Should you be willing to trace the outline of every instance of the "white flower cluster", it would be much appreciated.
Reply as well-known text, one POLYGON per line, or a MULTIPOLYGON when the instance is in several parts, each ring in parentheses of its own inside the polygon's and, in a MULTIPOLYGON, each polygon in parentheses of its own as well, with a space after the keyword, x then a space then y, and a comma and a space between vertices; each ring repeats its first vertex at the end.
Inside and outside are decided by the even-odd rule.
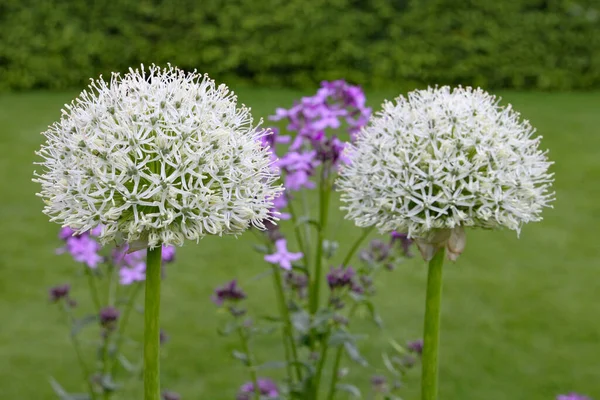
POLYGON ((39 194, 46 203, 44 211, 54 221, 82 232, 101 224, 105 227, 99 239, 104 243, 114 240, 132 243, 141 241, 152 248, 160 244, 181 245, 185 239, 196 240, 208 234, 239 234, 251 225, 264 229, 263 221, 271 219, 272 199, 281 193, 268 149, 261 146, 260 139, 266 132, 254 127, 249 108, 237 106, 237 97, 224 85, 217 86, 206 76, 185 72, 170 66, 164 69, 153 66, 146 70, 142 64, 141 69, 131 70, 122 77, 114 73, 109 83, 99 79, 62 111, 62 118, 42 134, 48 139, 37 154, 43 158, 43 172, 35 174, 35 181, 41 183, 42 189, 39 194))
POLYGON ((374 225, 382 231, 399 230, 414 238, 428 238, 440 231, 473 227, 492 228, 505 227, 518 232, 523 223, 541 220, 540 211, 552 201, 554 195, 550 191, 553 179, 547 168, 552 164, 538 148, 541 136, 533 137, 535 130, 509 106, 501 107, 497 98, 480 89, 443 87, 411 92, 407 98, 400 96, 395 104, 384 102, 383 109, 360 134, 357 140, 348 150, 351 163, 341 169, 341 177, 338 181, 348 218, 363 227, 374 225))

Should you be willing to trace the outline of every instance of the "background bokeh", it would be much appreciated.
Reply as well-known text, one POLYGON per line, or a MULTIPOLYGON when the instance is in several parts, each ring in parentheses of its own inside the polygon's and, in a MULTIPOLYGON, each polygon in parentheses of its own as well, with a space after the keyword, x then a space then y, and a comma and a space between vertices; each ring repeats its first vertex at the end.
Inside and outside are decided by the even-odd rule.
MULTIPOLYGON (((172 63, 186 69, 197 69, 229 84, 258 117, 267 117, 278 107, 288 107, 300 96, 313 94, 320 79, 343 79, 365 86, 369 104, 377 110, 382 100, 428 84, 472 84, 498 92, 537 127, 555 165, 557 201, 541 223, 525 227, 519 239, 511 232, 469 231, 467 250, 457 264, 446 267, 441 362, 441 398, 449 400, 554 399, 557 393, 576 391, 600 400, 600 251, 596 234, 600 221, 600 91, 600 5, 597 0, 567 1, 515 0, 508 1, 392 0, 273 0, 73 1, 0 0, 0 344, 0 399, 56 399, 47 381, 51 375, 72 391, 81 390, 80 374, 59 313, 47 302, 47 287, 71 281, 81 308, 89 304, 80 267, 66 256, 55 256, 58 227, 46 219, 32 179, 34 152, 42 142, 41 131, 60 116, 60 108, 84 88, 89 78, 145 63, 172 63)), ((246 377, 243 368, 230 356, 235 340, 217 338, 218 316, 209 298, 214 287, 236 276, 249 294, 251 309, 267 313, 272 303, 269 280, 254 279, 264 271, 261 255, 252 251, 253 235, 240 238, 210 238, 183 246, 164 283, 163 326, 171 338, 163 362, 163 385, 182 394, 184 399, 231 399, 246 377)), ((379 295, 376 301, 387 326, 381 333, 366 320, 356 325, 371 335, 362 343, 370 363, 377 368, 390 338, 401 342, 419 337, 422 328, 425 269, 422 261, 413 258, 376 283, 379 295)), ((359 232, 336 211, 331 239, 338 240, 343 252, 359 232)), ((263 360, 280 356, 273 344, 279 338, 266 336, 256 344, 263 360)), ((352 366, 350 381, 366 388, 372 372, 352 366)), ((418 370, 406 380, 407 399, 417 399, 418 370)), ((141 338, 139 317, 134 337, 141 338)), ((135 391, 124 399, 137 399, 135 391)))

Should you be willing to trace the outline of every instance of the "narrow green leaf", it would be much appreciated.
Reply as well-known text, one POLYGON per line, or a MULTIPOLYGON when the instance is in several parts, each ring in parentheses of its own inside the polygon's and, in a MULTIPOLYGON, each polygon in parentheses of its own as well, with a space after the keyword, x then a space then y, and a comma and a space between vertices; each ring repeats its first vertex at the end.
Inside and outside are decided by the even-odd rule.
POLYGON ((362 357, 358 349, 354 343, 350 342, 344 342, 344 347, 349 358, 360 365, 365 367, 368 366, 368 362, 362 357))
POLYGON ((76 336, 83 328, 97 321, 98 319, 99 318, 95 315, 88 315, 76 320, 75 321, 72 326, 71 330, 71 334, 72 336, 76 336))
POLYGON ((255 367, 256 370, 277 369, 285 368, 287 364, 285 361, 271 361, 264 363, 255 367))
POLYGON ((336 390, 343 391, 349 393, 355 398, 362 398, 362 395, 360 391, 356 386, 348 384, 339 383, 337 384, 336 385, 336 390))
POLYGON ((232 353, 233 357, 241 361, 243 365, 248 366, 250 365, 248 357, 245 353, 235 350, 233 350, 232 353))

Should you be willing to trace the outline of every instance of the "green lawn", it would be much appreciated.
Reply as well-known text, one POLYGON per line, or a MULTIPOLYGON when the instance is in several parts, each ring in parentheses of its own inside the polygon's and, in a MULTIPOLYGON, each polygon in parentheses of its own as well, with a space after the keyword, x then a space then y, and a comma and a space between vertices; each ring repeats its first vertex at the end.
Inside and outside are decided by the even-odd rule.
MULTIPOLYGON (((524 227, 519 240, 513 232, 469 231, 467 249, 457 264, 446 267, 444 293, 440 399, 447 400, 553 400, 556 394, 577 390, 600 400, 600 248, 597 240, 600 223, 600 93, 558 94, 504 93, 506 99, 538 128, 555 163, 557 201, 541 223, 524 227)), ((42 203, 34 194, 39 187, 31 182, 34 154, 43 139, 38 133, 58 117, 61 106, 72 98, 75 93, 0 94, 0 221, 0 399, 55 399, 47 379, 51 374, 71 390, 82 389, 74 355, 57 310, 47 303, 47 287, 67 280, 80 288, 75 293, 83 308, 87 302, 83 279, 76 274, 78 266, 66 256, 55 256, 57 226, 49 223, 41 211, 42 203)), ((239 384, 246 380, 243 369, 229 355, 236 344, 233 339, 220 339, 215 332, 219 316, 209 298, 214 286, 237 276, 250 295, 251 306, 262 311, 272 306, 269 280, 251 280, 265 268, 259 255, 251 249, 254 237, 248 234, 239 239, 223 238, 208 239, 182 247, 164 285, 162 324, 171 337, 163 364, 163 385, 181 393, 184 399, 232 399, 239 384)), ((380 354, 390 337, 402 342, 420 336, 423 313, 425 267, 422 261, 413 259, 379 282, 377 303, 386 322, 386 331, 380 335, 366 320, 363 325, 373 335, 364 343, 366 356, 377 366, 380 354)), ((240 89, 240 100, 253 107, 255 115, 266 116, 278 106, 289 105, 299 92, 240 89)), ((346 248, 358 232, 346 221, 336 238, 346 248)), ((417 399, 418 370, 407 381, 406 399, 417 399)), ((272 351, 276 336, 259 340, 259 351, 265 360, 272 351)), ((371 373, 352 366, 353 381, 367 383, 371 373)), ((369 97, 376 110, 382 98, 396 93, 373 93, 369 97)))

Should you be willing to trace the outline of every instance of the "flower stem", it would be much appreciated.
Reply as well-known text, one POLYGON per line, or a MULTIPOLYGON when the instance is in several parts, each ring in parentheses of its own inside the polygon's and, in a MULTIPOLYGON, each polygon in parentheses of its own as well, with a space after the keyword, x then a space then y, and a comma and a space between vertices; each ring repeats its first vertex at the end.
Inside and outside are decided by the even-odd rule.
POLYGON ((372 231, 374 228, 374 226, 364 229, 362 235, 356 240, 348 253, 344 259, 342 263, 343 266, 348 266, 348 264, 358 249, 360 245, 364 240, 372 231))
MULTIPOLYGON (((326 400, 333 400, 336 390, 337 383, 339 376, 339 368, 341 361, 344 347, 342 345, 337 348, 332 371, 333 374, 331 380, 329 392, 326 400)), ((352 318, 355 312, 358 307, 358 303, 354 303, 348 314, 348 321, 352 318)))
POLYGON ((91 294, 93 303, 97 314, 99 313, 101 308, 101 304, 96 285, 94 274, 91 268, 84 266, 86 275, 87 275, 88 281, 88 285, 90 289, 91 294))
POLYGON ((442 278, 444 255, 444 248, 440 248, 429 263, 428 272, 426 303, 424 331, 424 341, 422 361, 422 393, 421 400, 437 400, 438 392, 438 364, 441 308, 442 278))
MULTIPOLYGON (((97 396, 92 383, 90 379, 90 372, 88 367, 85 361, 81 350, 81 346, 77 337, 77 334, 72 331, 72 328, 70 328, 69 336, 71 340, 79 362, 82 373, 87 384, 90 393, 90 397, 92 400, 96 400, 97 396)), ((69 321, 72 326, 75 321, 69 306, 63 303, 63 310, 69 321)))
MULTIPOLYGON (((328 178, 323 171, 322 174, 319 186, 319 221, 317 241, 316 245, 315 268, 315 272, 312 278, 310 297, 310 311, 313 316, 319 308, 319 303, 320 287, 322 271, 323 245, 328 216, 329 204, 331 191, 328 178)), ((326 169, 324 165, 322 169, 326 169)))
POLYGON ((276 293, 280 308, 284 324, 284 343, 286 354, 286 359, 288 370, 288 374, 291 382, 293 381, 292 376, 289 370, 292 361, 295 367, 296 379, 301 382, 302 376, 300 365, 298 362, 298 355, 289 313, 288 305, 286 303, 285 295, 283 291, 283 286, 281 276, 281 272, 278 266, 272 266, 276 293), (290 356, 287 341, 289 341, 291 352, 291 358, 290 356))
POLYGON ((144 339, 144 400, 159 400, 160 396, 160 364, 159 359, 160 343, 159 319, 160 309, 161 258, 161 245, 155 248, 147 250, 147 260, 145 288, 145 303, 144 312, 145 316, 144 339))
POLYGON ((113 379, 117 374, 118 359, 125 336, 125 330, 128 324, 129 318, 135 304, 135 301, 143 285, 140 283, 135 283, 133 288, 131 290, 130 296, 125 306, 122 319, 121 319, 117 333, 115 348, 115 356, 113 362, 112 371, 113 379))
POLYGON ((251 356, 248 342, 248 338, 244 331, 243 325, 238 327, 238 331, 243 350, 247 358, 247 364, 249 371, 250 377, 253 385, 257 400, 261 398, 260 389, 258 383, 257 375, 252 360, 252 356, 251 356))
POLYGON ((294 207, 292 203, 292 199, 288 199, 288 208, 290 212, 291 220, 294 225, 294 229, 299 248, 299 250, 303 253, 305 260, 308 260, 308 250, 305 244, 306 242, 302 232, 298 223, 298 218, 294 207))

